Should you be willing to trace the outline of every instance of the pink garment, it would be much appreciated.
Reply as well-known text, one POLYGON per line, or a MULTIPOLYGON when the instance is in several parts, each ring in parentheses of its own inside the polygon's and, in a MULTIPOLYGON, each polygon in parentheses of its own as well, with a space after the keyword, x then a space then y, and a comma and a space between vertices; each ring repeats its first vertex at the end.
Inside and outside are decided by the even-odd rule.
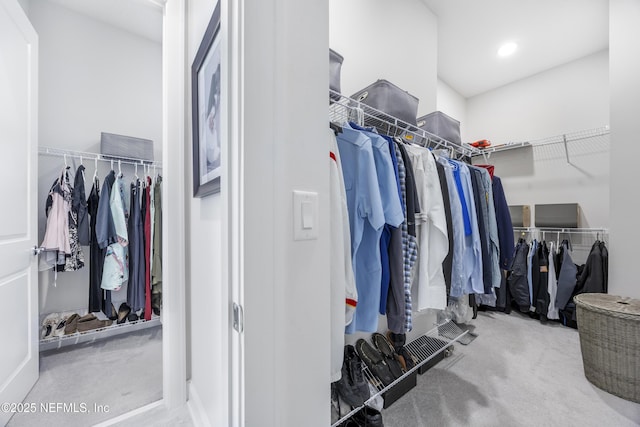
MULTIPOLYGON (((70 203, 64 199, 62 195, 54 191, 52 194, 52 206, 48 215, 45 235, 40 246, 46 251, 58 251, 64 254, 71 254, 68 219, 71 208, 70 203)), ((63 191, 68 191, 66 184, 62 182, 63 191)))

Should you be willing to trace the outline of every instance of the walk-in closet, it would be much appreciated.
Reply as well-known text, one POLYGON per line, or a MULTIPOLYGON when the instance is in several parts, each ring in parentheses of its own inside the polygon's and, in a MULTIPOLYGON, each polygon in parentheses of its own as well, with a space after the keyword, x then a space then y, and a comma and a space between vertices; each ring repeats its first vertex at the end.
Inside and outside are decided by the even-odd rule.
POLYGON ((96 2, 40 0, 23 4, 38 37, 38 144, 30 154, 37 157, 37 248, 37 300, 39 377, 24 401, 39 407, 15 414, 8 425, 93 425, 163 399, 162 209, 163 205, 163 64, 162 58, 163 8, 150 2, 96 2), (51 411, 40 410, 41 402, 53 402, 51 411))
POLYGON ((0 0, 0 199, 0 312, 6 316, 0 336, 0 426, 149 425, 239 427, 366 427, 595 425, 640 426, 640 289, 637 285, 637 184, 633 176, 640 153, 638 137, 640 7, 638 0, 347 0, 0 0))

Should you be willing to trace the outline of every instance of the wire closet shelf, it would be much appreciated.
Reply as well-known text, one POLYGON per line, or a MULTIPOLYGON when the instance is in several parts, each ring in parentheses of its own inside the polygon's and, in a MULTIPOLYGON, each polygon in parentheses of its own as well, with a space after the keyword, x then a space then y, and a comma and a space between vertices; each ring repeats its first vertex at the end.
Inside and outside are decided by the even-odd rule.
POLYGON ((422 366, 442 353, 451 349, 452 345, 468 333, 468 331, 461 329, 454 321, 449 320, 441 323, 437 323, 434 328, 405 345, 407 349, 413 356, 416 361, 416 365, 391 383, 385 386, 381 380, 375 376, 367 366, 363 364, 363 372, 365 379, 377 390, 365 402, 362 406, 355 407, 348 413, 332 424, 331 427, 338 427, 344 422, 370 403, 400 383, 411 375, 416 374, 422 366))
POLYGON ((79 159, 81 163, 85 160, 107 162, 114 164, 127 164, 137 166, 144 166, 158 169, 162 169, 162 162, 158 161, 152 161, 141 159, 120 156, 114 157, 98 153, 69 150, 43 146, 38 147, 38 153, 42 155, 52 156, 56 157, 73 158, 79 159))
POLYGON ((365 104, 360 101, 347 97, 333 90, 329 90, 330 99, 329 114, 330 122, 341 125, 347 122, 352 121, 367 127, 374 127, 379 133, 393 137, 399 137, 408 142, 418 144, 433 150, 444 149, 448 150, 451 158, 462 159, 482 154, 480 150, 467 144, 454 143, 399 119, 365 104))
POLYGON ((476 156, 481 155, 486 156, 493 153, 511 150, 520 148, 531 147, 535 148, 555 144, 564 144, 568 161, 569 159, 567 143, 577 141, 608 135, 611 132, 609 126, 604 126, 595 128, 583 130, 545 138, 527 141, 511 142, 499 145, 488 147, 477 151, 471 156, 476 156))

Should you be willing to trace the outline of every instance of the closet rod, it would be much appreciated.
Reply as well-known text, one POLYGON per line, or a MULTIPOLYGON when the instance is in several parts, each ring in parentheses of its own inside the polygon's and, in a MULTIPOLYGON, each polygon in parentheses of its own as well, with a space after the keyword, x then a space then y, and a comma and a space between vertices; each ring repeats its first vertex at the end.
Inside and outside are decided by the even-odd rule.
POLYGON ((60 157, 71 157, 86 160, 96 160, 106 162, 118 162, 125 164, 150 166, 158 169, 162 169, 162 162, 155 161, 151 161, 140 159, 124 157, 112 157, 97 153, 68 150, 50 147, 41 146, 37 149, 39 154, 60 157))
POLYGON ((513 227, 515 232, 549 232, 571 234, 588 234, 599 233, 608 234, 608 228, 568 228, 546 227, 513 227))
POLYGON ((435 150, 445 148, 458 155, 457 158, 470 157, 474 155, 481 155, 480 150, 467 144, 458 144, 444 139, 438 136, 392 116, 382 111, 378 110, 363 103, 345 96, 333 90, 329 90, 330 94, 330 98, 332 102, 330 106, 330 122, 334 122, 342 124, 349 121, 357 121, 361 126, 366 118, 380 124, 389 136, 402 136, 407 140, 424 146, 433 145, 432 149, 435 150))

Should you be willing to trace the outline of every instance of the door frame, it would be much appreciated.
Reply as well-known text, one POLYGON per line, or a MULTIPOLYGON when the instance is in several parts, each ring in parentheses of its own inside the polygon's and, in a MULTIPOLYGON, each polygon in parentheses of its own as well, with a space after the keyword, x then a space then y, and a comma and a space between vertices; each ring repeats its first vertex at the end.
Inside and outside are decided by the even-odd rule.
MULTIPOLYGON (((185 239, 185 116, 186 0, 164 0, 162 57, 163 87, 163 164, 165 196, 162 201, 163 221, 163 282, 173 284, 163 288, 163 401, 169 410, 182 406, 187 402, 186 352, 185 239)), ((159 0, 148 0, 157 5, 159 0)))

